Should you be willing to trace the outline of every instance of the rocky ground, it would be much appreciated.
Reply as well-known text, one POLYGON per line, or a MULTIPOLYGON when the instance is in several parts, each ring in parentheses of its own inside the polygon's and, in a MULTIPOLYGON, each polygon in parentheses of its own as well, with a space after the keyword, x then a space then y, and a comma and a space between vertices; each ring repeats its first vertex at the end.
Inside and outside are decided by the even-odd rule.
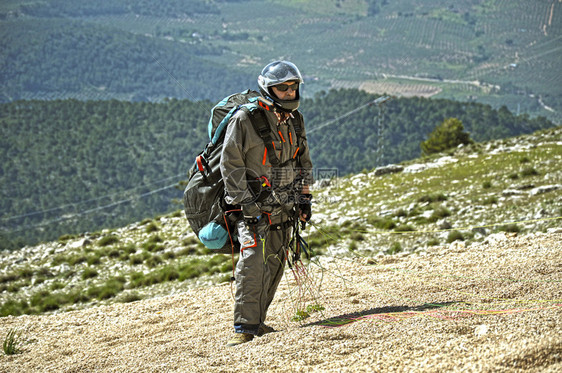
POLYGON ((324 371, 463 372, 562 372, 562 231, 552 228, 549 233, 524 234, 500 233, 489 235, 484 241, 467 244, 457 241, 451 244, 432 247, 414 254, 382 255, 369 258, 325 258, 306 267, 298 276, 300 282, 288 271, 270 311, 268 323, 279 331, 229 349, 225 345, 231 334, 232 299, 230 285, 186 289, 182 293, 125 304, 115 304, 49 315, 9 317, 0 318, 0 335, 4 336, 12 329, 20 332, 21 354, 0 356, 0 372, 155 372, 324 371), (297 313, 308 317, 300 321, 292 321, 297 313))

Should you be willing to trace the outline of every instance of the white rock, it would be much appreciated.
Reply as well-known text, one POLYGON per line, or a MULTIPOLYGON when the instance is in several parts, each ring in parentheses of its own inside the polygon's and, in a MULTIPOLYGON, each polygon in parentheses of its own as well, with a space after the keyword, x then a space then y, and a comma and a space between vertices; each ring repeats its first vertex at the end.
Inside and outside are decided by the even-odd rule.
POLYGON ((547 185, 538 187, 531 190, 530 193, 532 195, 536 195, 545 193, 557 190, 561 188, 562 188, 562 185, 557 184, 555 185, 547 185))
POLYGON ((483 336, 483 335, 487 334, 487 333, 489 329, 487 325, 486 324, 482 324, 482 325, 477 326, 474 331, 475 335, 479 336, 483 336))

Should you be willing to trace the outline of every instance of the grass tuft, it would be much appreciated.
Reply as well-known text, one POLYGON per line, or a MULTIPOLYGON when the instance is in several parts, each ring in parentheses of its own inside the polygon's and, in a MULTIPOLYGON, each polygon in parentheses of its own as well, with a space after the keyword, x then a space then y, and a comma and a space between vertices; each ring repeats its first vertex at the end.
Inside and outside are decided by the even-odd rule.
POLYGON ((115 235, 111 234, 113 235, 108 235, 101 238, 98 242, 98 246, 107 246, 118 243, 119 241, 119 237, 115 235))
POLYGON ((15 330, 16 329, 12 329, 8 331, 8 332, 4 340, 3 345, 3 350, 5 355, 13 355, 21 353, 21 349, 20 348, 22 344, 21 339, 21 333, 15 330))
POLYGON ((462 233, 458 231, 451 231, 448 235, 447 239, 447 243, 451 243, 457 240, 464 241, 465 238, 464 237, 462 233))

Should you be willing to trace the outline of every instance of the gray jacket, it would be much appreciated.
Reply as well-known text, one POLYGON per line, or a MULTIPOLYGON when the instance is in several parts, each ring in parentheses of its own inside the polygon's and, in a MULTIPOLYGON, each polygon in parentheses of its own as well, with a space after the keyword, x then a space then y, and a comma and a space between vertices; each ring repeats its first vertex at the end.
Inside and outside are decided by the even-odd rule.
POLYGON ((293 112, 294 117, 279 125, 275 113, 265 112, 272 133, 273 143, 279 162, 280 166, 273 168, 270 162, 264 142, 255 130, 245 110, 239 110, 231 119, 224 138, 220 167, 225 185, 226 194, 225 201, 232 205, 256 205, 253 215, 258 216, 260 209, 266 210, 271 199, 263 204, 255 204, 255 196, 249 188, 262 183, 258 179, 265 176, 272 184, 274 191, 278 192, 279 200, 289 208, 292 207, 292 203, 282 197, 288 194, 285 190, 293 184, 297 178, 302 178, 300 185, 296 185, 297 189, 305 185, 311 185, 313 181, 311 160, 303 121, 300 145, 300 150, 294 126, 296 116, 303 116, 297 111, 293 112), (295 157, 299 158, 299 162, 289 161, 295 157), (300 157, 296 154, 300 152, 300 157))

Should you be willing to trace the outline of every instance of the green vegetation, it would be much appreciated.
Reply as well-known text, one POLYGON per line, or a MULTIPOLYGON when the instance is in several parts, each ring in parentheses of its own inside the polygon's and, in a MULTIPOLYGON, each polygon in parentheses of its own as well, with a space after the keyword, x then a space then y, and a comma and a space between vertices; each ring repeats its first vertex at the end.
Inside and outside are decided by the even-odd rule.
MULTIPOLYGON (((65 255, 61 254, 52 260, 52 265, 68 264, 74 268, 84 268, 79 271, 83 286, 66 288, 64 280, 67 276, 73 276, 74 269, 67 272, 60 273, 47 289, 38 290, 27 299, 18 299, 18 290, 25 284, 30 285, 30 279, 34 279, 35 286, 39 285, 41 276, 55 277, 43 267, 35 270, 24 267, 2 275, 0 279, 0 288, 12 294, 4 299, 0 308, 0 316, 43 313, 95 301, 105 301, 114 299, 123 302, 129 302, 142 299, 140 294, 129 290, 147 287, 172 281, 183 281, 232 271, 232 264, 230 255, 217 255, 200 258, 181 258, 190 255, 188 252, 171 254, 167 256, 153 255, 144 250, 141 254, 114 258, 120 261, 127 260, 130 266, 130 270, 120 275, 108 277, 101 272, 100 261, 84 266, 87 261, 74 259, 85 257, 79 251, 65 255), (148 272, 139 269, 140 267, 152 269, 148 272)), ((151 236, 146 242, 162 240, 157 236, 151 236)), ((132 247, 120 247, 121 251, 132 251, 132 247)))
POLYGON ((156 39, 146 35, 123 32, 109 25, 103 26, 82 20, 67 19, 50 17, 11 19, 1 21, 0 44, 4 53, 0 61, 5 68, 5 76, 10 78, 5 81, 0 96, 2 102, 31 98, 52 99, 68 98, 87 99, 116 99, 132 101, 155 101, 173 97, 180 98, 217 99, 217 92, 230 92, 249 85, 255 78, 247 73, 207 60, 223 53, 222 48, 184 42, 179 49, 174 42, 163 39, 156 39), (197 66, 197 74, 193 74, 186 66, 197 66), (221 79, 214 78, 217 71, 221 71, 221 79))
POLYGON ((510 224, 504 225, 499 227, 499 231, 517 233, 521 231, 521 229, 517 224, 513 223, 514 224, 510 224))
POLYGON ((21 333, 15 330, 16 329, 12 329, 8 331, 8 332, 4 340, 3 345, 3 350, 5 355, 13 355, 21 353, 21 347, 22 343, 21 338, 21 333))
MULTIPOLYGON (((193 159, 207 141, 206 127, 211 103, 170 100, 158 104, 137 102, 64 100, 51 102, 23 101, 0 105, 0 122, 3 132, 0 142, 0 161, 4 166, 0 181, 6 196, 0 200, 1 219, 0 247, 9 249, 61 237, 62 243, 77 233, 122 225, 154 215, 177 210, 177 201, 181 196, 181 188, 174 185, 184 179, 193 159), (26 149, 25 156, 21 156, 21 149, 26 149), (161 188, 158 194, 149 192, 161 188)), ((338 123, 320 128, 328 120, 339 116, 378 97, 356 90, 321 92, 303 103, 307 120, 307 134, 316 168, 336 169, 340 176, 377 166, 377 157, 372 156, 381 148, 380 162, 397 163, 420 156, 419 145, 434 128, 453 113, 477 141, 506 137, 550 127, 552 123, 543 118, 531 119, 525 116, 515 116, 506 110, 496 110, 481 104, 418 98, 397 98, 386 104, 383 137, 379 139, 376 130, 378 110, 370 106, 338 123)), ((145 222, 143 228, 155 233, 158 225, 145 222)), ((111 237, 98 245, 115 245, 111 237)))
POLYGON ((473 143, 468 133, 464 132, 464 128, 462 122, 456 118, 447 118, 429 134, 428 140, 421 142, 421 150, 424 155, 428 155, 445 151, 445 150, 453 148, 459 145, 467 145, 473 143))
POLYGON ((560 122, 562 99, 559 88, 562 84, 558 63, 562 52, 556 47, 562 24, 558 4, 517 0, 498 6, 495 2, 464 0, 454 2, 405 0, 287 1, 279 0, 257 1, 193 1, 177 0, 158 4, 148 1, 102 0, 93 5, 84 0, 74 1, 46 0, 30 2, 3 2, 0 6, 0 43, 3 53, 0 62, 5 70, 1 100, 78 98, 83 99, 161 100, 167 97, 217 100, 229 93, 254 84, 256 75, 266 61, 281 58, 279 50, 291 50, 282 57, 295 60, 302 68, 307 80, 305 92, 309 97, 322 90, 340 87, 362 88, 371 92, 438 97, 463 101, 471 100, 533 115, 547 115, 560 122), (294 20, 291 29, 286 27, 287 16, 294 20))
POLYGON ((400 243, 401 242, 393 242, 391 246, 388 250, 387 253, 391 255, 398 253, 403 251, 403 249, 400 243))
MULTIPOLYGON (((309 245, 310 260, 303 254, 304 265, 322 264, 317 255, 360 257, 376 262, 379 255, 421 255, 429 247, 454 242, 469 249, 471 244, 486 239, 488 235, 500 232, 516 233, 543 232, 559 225, 562 209, 560 202, 561 189, 540 187, 562 184, 559 173, 561 128, 554 128, 523 136, 467 146, 449 154, 455 160, 440 166, 379 176, 371 171, 335 180, 333 185, 315 191, 314 217, 302 235, 309 245), (538 170, 513 181, 509 177, 512 173, 523 174, 524 168, 538 170)), ((3 259, 0 263, 0 316, 60 312, 114 302, 128 302, 165 294, 205 283, 211 284, 229 280, 236 258, 229 255, 214 255, 202 246, 189 230, 182 212, 175 211, 167 215, 146 220, 125 227, 78 235, 63 235, 56 241, 11 252, 2 252, 3 259), (145 229, 152 225, 158 230, 145 229)), ((403 163, 404 167, 432 164, 440 155, 403 163)), ((295 320, 303 320, 316 311, 312 305, 295 313, 295 320)))
POLYGON ((101 246, 105 246, 112 245, 119 242, 119 237, 118 237, 114 235, 107 235, 109 236, 105 236, 98 241, 98 245, 101 246))
POLYGON ((461 232, 457 231, 450 231, 447 237, 447 243, 451 243, 458 240, 463 241, 464 241, 464 236, 461 232))
POLYGON ((319 304, 312 304, 314 305, 309 305, 304 309, 297 309, 294 316, 291 319, 291 321, 298 322, 302 321, 310 317, 312 313, 324 311, 325 307, 319 304))

